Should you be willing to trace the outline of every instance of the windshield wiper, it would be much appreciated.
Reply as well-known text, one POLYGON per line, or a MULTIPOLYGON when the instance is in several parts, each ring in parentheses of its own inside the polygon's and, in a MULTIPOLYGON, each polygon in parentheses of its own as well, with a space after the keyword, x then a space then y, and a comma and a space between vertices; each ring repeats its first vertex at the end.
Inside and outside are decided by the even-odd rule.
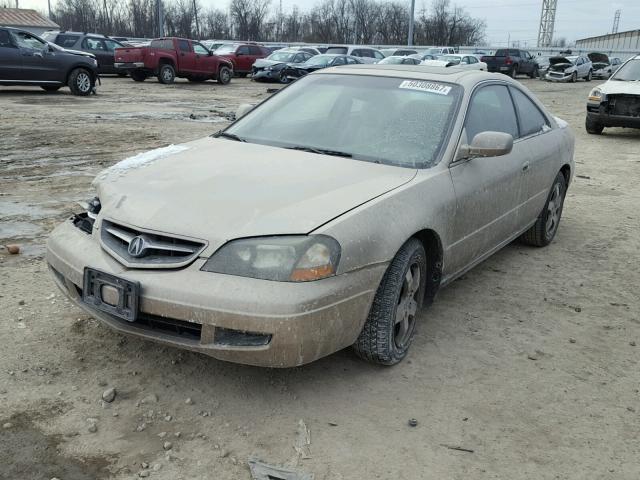
POLYGON ((215 138, 225 138, 241 142, 246 142, 246 140, 234 134, 225 132, 218 132, 212 135, 215 138))
POLYGON ((317 148, 304 146, 292 146, 290 147, 284 147, 287 149, 302 151, 319 154, 343 157, 346 158, 352 158, 352 154, 345 152, 328 149, 317 148))

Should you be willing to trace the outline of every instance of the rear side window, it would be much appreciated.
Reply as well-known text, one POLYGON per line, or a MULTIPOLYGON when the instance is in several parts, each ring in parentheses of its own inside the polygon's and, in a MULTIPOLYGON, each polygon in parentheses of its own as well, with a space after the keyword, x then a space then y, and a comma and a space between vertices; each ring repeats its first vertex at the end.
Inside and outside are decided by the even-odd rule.
POLYGON ((0 47, 10 47, 14 46, 11 43, 9 33, 5 30, 0 30, 0 47))
POLYGON ((240 46, 237 50, 237 54, 249 55, 249 47, 247 46, 240 46))
POLYGON ((546 119, 535 104, 523 93, 519 90, 511 87, 511 91, 516 108, 518 113, 520 130, 520 137, 523 137, 541 132, 549 125, 546 119))
POLYGON ((187 40, 178 40, 178 47, 181 52, 189 52, 191 51, 189 43, 187 40))
POLYGON ((79 38, 79 36, 75 35, 58 35, 58 36, 54 43, 64 48, 70 48, 74 46, 79 38))
POLYGON ((262 55, 262 51, 260 47, 256 46, 249 46, 249 54, 258 56, 262 55))
POLYGON ((479 89, 473 96, 467 114, 465 125, 467 136, 467 140, 470 144, 476 134, 486 131, 495 131, 511 134, 514 138, 518 138, 518 125, 513 103, 507 87, 502 85, 491 85, 479 89))
POLYGON ((162 39, 158 40, 153 40, 150 44, 150 48, 157 49, 173 50, 174 46, 173 45, 173 41, 169 39, 162 39))

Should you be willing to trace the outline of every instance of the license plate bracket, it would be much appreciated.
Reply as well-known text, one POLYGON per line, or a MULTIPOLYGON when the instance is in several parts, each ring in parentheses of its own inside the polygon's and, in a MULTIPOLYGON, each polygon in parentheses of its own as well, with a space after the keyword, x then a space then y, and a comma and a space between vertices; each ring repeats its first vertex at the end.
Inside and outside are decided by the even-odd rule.
POLYGON ((83 277, 83 290, 82 299, 84 303, 93 308, 110 314, 129 322, 133 322, 137 319, 140 288, 139 282, 133 282, 111 274, 95 269, 89 267, 85 267, 83 277))

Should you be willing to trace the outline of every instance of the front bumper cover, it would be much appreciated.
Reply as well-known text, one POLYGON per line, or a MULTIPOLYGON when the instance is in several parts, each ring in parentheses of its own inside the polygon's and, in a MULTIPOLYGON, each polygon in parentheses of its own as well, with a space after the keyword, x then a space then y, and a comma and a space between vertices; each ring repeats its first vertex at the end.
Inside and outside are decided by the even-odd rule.
POLYGON ((95 229, 93 235, 86 234, 67 221, 53 231, 47 244, 47 261, 58 287, 83 309, 116 330, 166 344, 199 352, 226 361, 269 367, 290 367, 305 364, 344 348, 354 343, 365 321, 378 285, 386 269, 386 264, 380 264, 315 282, 301 283, 274 282, 199 271, 206 259, 198 259, 188 267, 175 270, 127 269, 104 251, 97 241, 95 229), (190 324, 200 328, 199 338, 183 337, 119 319, 93 309, 82 301, 83 270, 86 265, 141 284, 140 311, 144 316, 190 324), (216 342, 218 329, 243 333, 250 332, 269 337, 268 344, 250 346, 216 342))

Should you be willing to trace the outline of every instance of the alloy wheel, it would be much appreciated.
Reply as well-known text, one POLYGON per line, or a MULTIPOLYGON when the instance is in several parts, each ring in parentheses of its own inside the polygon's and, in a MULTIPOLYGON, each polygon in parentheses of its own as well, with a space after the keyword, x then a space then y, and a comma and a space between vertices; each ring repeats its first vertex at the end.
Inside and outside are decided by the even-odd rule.
POLYGON ((88 74, 86 73, 82 72, 80 73, 79 73, 76 80, 77 88, 83 93, 85 93, 89 91, 91 87, 91 80, 88 74))
POLYGON ((421 271, 419 263, 416 260, 408 269, 404 277, 396 311, 394 333, 394 340, 395 344, 398 349, 403 349, 410 340, 415 327, 416 315, 419 302, 416 297, 419 295, 421 282, 421 271))
POLYGON ((554 235, 559 223, 562 208, 563 200, 561 192, 561 188, 559 183, 555 183, 547 208, 547 218, 545 226, 545 232, 548 239, 554 235))

